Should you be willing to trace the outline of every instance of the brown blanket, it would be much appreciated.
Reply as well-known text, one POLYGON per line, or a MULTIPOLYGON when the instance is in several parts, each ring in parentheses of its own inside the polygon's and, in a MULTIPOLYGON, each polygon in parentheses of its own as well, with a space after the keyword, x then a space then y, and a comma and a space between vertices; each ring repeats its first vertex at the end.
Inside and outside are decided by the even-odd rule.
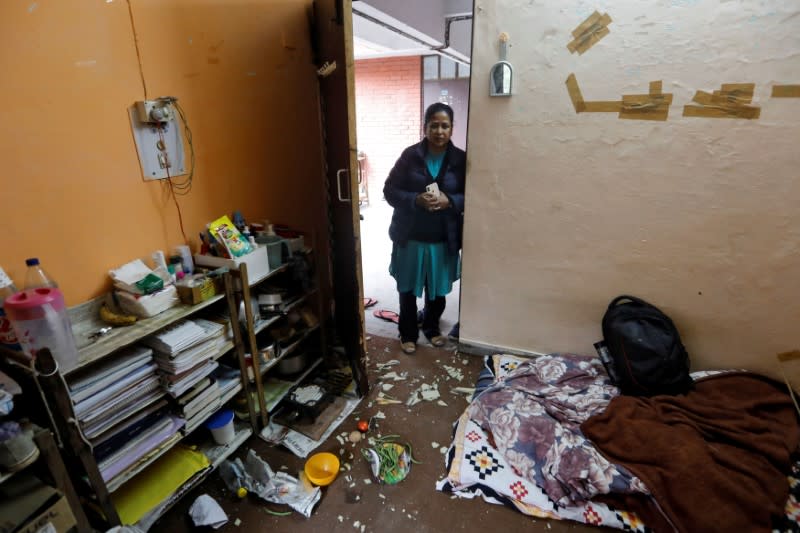
MULTIPOLYGON (((741 372, 710 377, 696 383, 696 389, 686 395, 645 398, 622 396, 613 399, 606 410, 583 423, 581 429, 612 463, 623 465, 643 481, 670 524, 678 531, 728 532, 735 531, 771 531, 771 516, 782 514, 788 495, 787 475, 790 469, 790 456, 800 444, 800 429, 792 401, 782 385, 760 376, 741 372)), ((650 514, 647 509, 641 509, 643 517, 650 514)))

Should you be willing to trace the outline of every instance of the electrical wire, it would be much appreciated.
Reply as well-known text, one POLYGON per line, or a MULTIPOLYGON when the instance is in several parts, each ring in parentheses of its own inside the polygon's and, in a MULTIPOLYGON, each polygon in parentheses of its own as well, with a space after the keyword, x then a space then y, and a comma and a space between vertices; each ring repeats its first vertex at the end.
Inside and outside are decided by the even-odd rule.
POLYGON ((144 100, 147 100, 147 90, 139 46, 138 34, 137 34, 135 26, 131 0, 127 0, 130 22, 133 34, 135 48, 138 64, 141 81, 144 93, 144 100))
POLYGON ((184 111, 178 102, 177 98, 170 98, 170 103, 174 106, 178 113, 184 126, 184 134, 190 153, 190 168, 188 176, 179 182, 173 184, 174 188, 178 190, 178 195, 187 195, 191 190, 193 181, 193 177, 195 169, 195 154, 192 133, 190 128, 184 111))
MULTIPOLYGON (((172 177, 170 174, 169 168, 171 164, 166 149, 164 150, 165 162, 165 168, 167 176, 167 181, 171 195, 175 204, 179 219, 179 223, 182 235, 184 240, 184 244, 188 244, 183 222, 181 209, 179 204, 177 198, 172 177)), ((165 147, 163 132, 163 125, 160 123, 157 129, 161 146, 165 147)))

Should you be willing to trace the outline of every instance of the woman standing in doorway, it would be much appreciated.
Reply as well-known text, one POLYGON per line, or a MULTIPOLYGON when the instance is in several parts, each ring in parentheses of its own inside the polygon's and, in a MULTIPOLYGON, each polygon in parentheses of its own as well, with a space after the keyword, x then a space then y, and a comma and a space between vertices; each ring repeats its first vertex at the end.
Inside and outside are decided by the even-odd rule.
POLYGON ((442 346, 447 342, 440 330, 439 321, 446 304, 446 295, 451 291, 453 282, 460 278, 460 255, 464 198, 466 153, 452 144, 453 109, 444 103, 433 103, 424 114, 425 136, 421 142, 405 149, 389 174, 384 187, 385 198, 394 209, 389 235, 393 243, 390 272, 397 282, 400 303, 399 330, 402 350, 409 355, 415 352, 418 337, 417 308, 416 299, 425 293, 425 303, 422 315, 422 331, 433 346, 442 346))

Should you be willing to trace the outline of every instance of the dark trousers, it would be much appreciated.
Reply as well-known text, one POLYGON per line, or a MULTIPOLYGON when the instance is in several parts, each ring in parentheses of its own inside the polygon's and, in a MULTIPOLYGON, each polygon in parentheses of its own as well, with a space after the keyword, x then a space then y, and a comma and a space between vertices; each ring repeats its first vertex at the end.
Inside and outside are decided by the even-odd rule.
MULTIPOLYGON (((400 312, 399 315, 399 329, 401 342, 416 342, 419 335, 419 330, 417 320, 417 300, 416 295, 412 292, 399 293, 400 312)), ((444 311, 446 306, 446 299, 443 295, 432 300, 428 300, 426 290, 425 295, 425 303, 423 312, 422 331, 428 339, 441 335, 439 324, 440 318, 444 311)))

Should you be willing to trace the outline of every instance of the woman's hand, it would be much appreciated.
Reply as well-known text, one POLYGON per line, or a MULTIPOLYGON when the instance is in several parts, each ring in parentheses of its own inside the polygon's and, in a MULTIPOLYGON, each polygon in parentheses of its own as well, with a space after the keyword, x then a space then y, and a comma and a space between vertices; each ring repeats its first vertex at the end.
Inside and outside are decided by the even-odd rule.
POLYGON ((445 194, 439 193, 438 195, 427 192, 417 195, 416 200, 416 205, 430 212, 436 212, 445 209, 450 206, 450 200, 445 194))

